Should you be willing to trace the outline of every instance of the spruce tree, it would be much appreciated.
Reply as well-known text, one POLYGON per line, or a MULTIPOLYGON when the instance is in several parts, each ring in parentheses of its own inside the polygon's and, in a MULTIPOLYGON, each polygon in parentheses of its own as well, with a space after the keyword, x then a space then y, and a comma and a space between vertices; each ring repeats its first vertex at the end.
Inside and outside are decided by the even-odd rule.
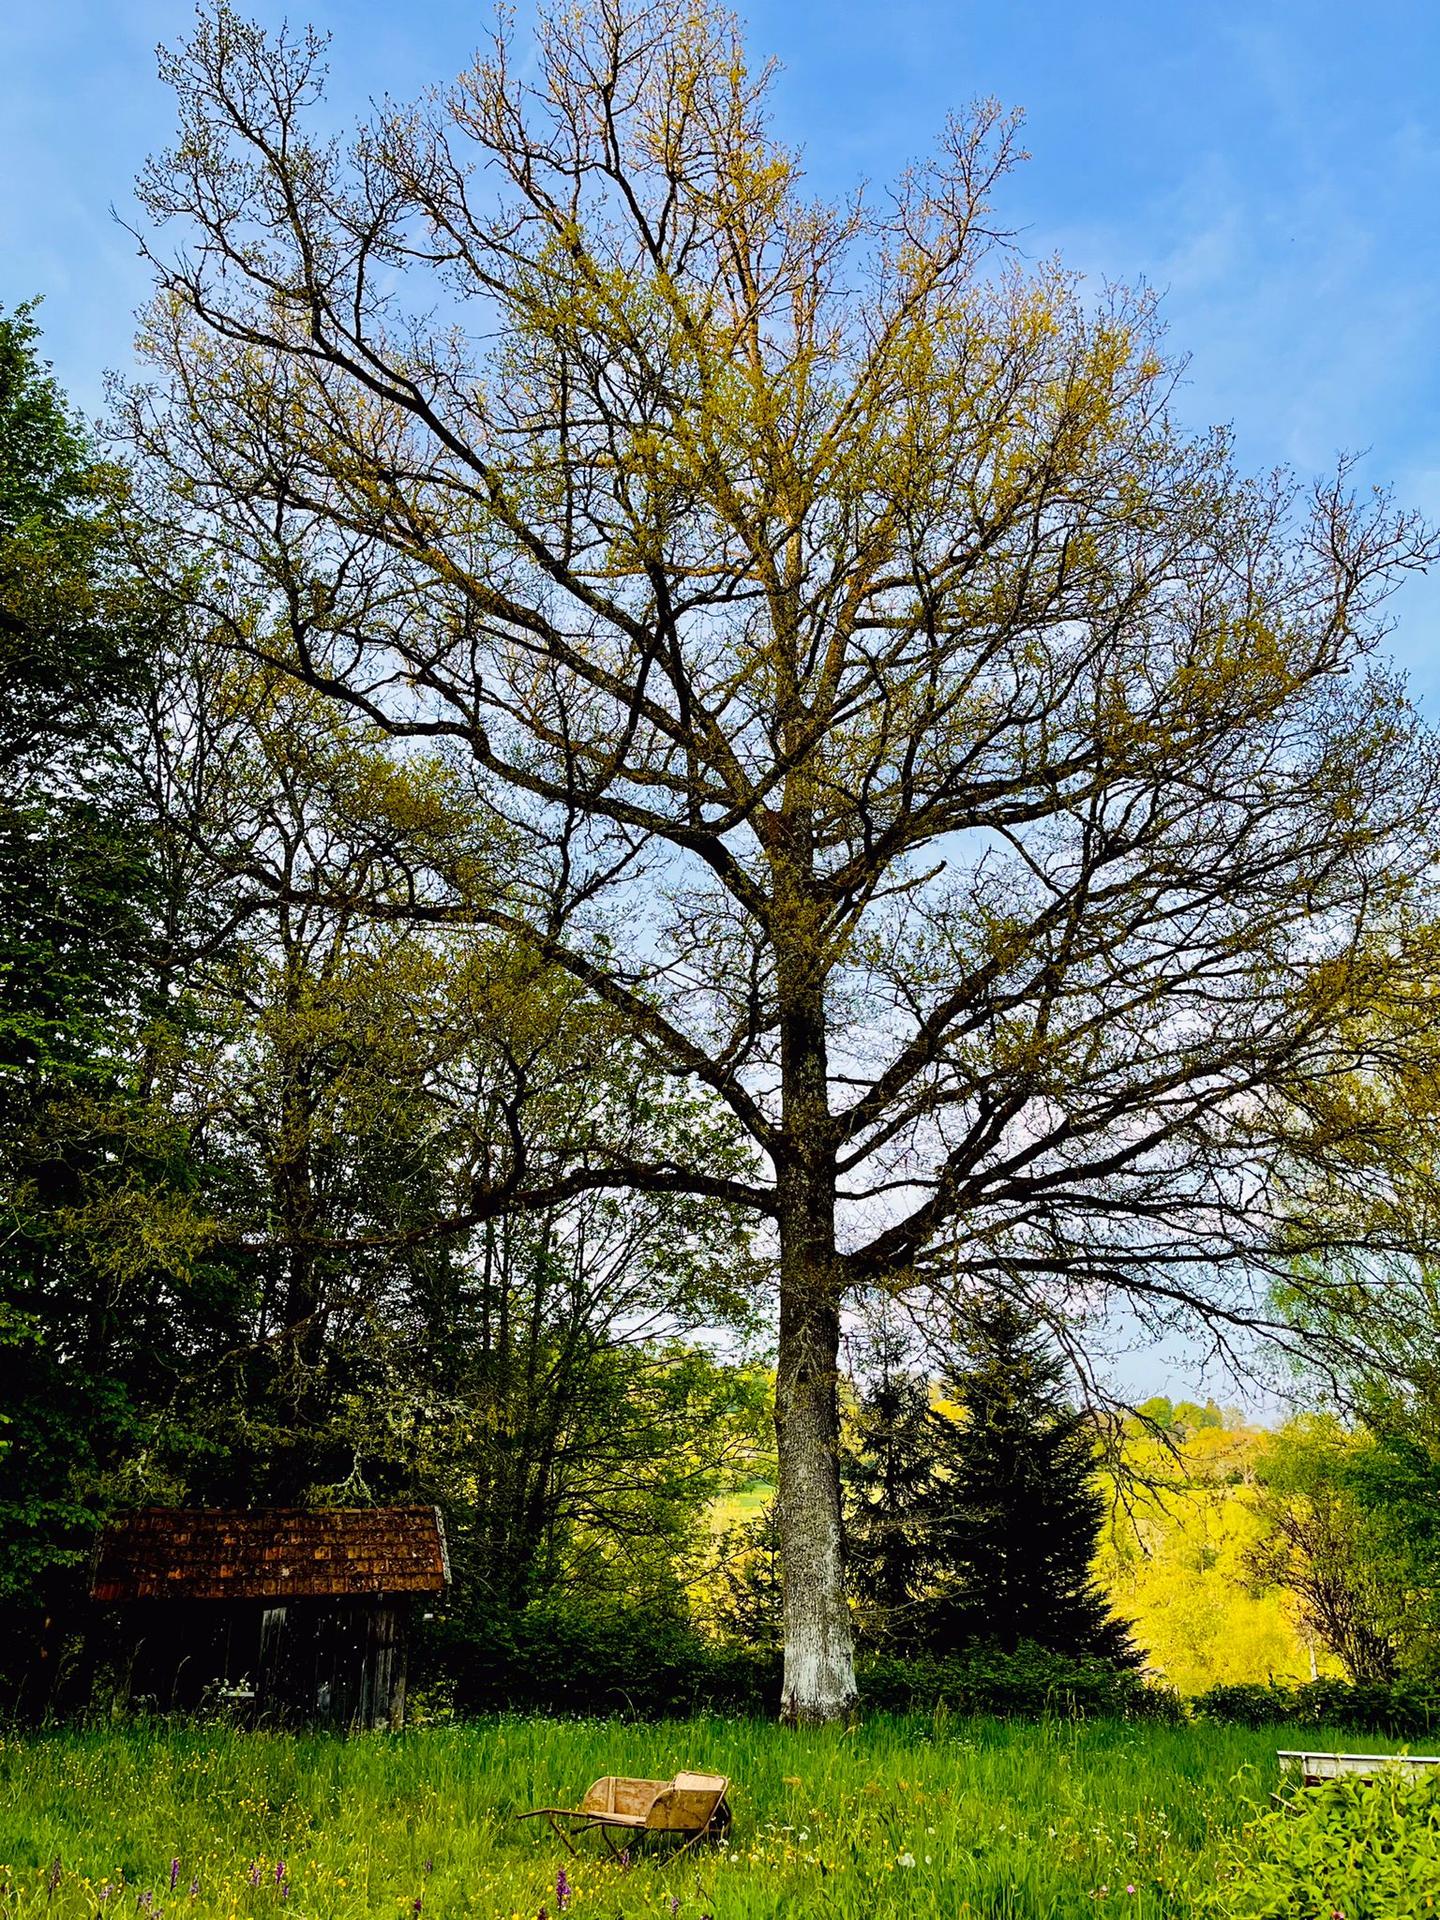
POLYGON ((945 1396, 956 1410, 930 1413, 935 1478, 925 1507, 932 1586, 920 1625, 929 1650, 942 1654, 973 1643, 995 1643, 1011 1650, 1024 1639, 1058 1652, 1135 1665, 1139 1660, 1124 1623, 1114 1618, 1091 1573, 1103 1516, 1103 1499, 1095 1484, 1095 1457, 1089 1423, 1065 1399, 1063 1368, 1035 1321, 1007 1300, 992 1300, 976 1311, 966 1331, 962 1363, 943 1380, 945 1396))
POLYGON ((934 1452, 929 1381, 906 1366, 903 1343, 893 1328, 883 1324, 873 1332, 865 1372, 841 1464, 846 1494, 847 1558, 851 1596, 858 1604, 858 1627, 866 1640, 905 1647, 913 1639, 917 1614, 924 1606, 926 1510, 932 1491, 934 1452))
MULTIPOLYGON (((77 1594, 97 1515, 102 1464, 132 1431, 132 1397, 118 1351, 149 1323, 134 1277, 102 1259, 79 1222, 131 1218, 146 1205, 157 1176, 124 1047, 152 1011, 143 1002, 157 869, 139 813, 133 716, 147 653, 159 647, 164 627, 125 564, 118 535, 119 477, 92 450, 41 354, 33 306, 0 312, 0 982, 0 1465, 0 1642, 8 1653, 40 1620, 58 1621, 77 1594)), ((171 1364, 159 1330, 143 1364, 153 1376, 171 1364)))

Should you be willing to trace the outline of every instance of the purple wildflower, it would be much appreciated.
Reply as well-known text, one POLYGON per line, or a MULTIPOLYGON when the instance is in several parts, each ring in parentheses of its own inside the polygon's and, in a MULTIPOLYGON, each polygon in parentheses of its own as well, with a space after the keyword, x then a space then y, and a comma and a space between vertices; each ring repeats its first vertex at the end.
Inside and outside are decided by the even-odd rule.
POLYGON ((180 1870, 180 1861, 178 1857, 173 1857, 170 1866, 169 1880, 170 1892, 174 1891, 178 1881, 180 1870))
POLYGON ((198 1877, 193 1877, 190 1884, 189 1893, 192 1900, 199 1895, 199 1886, 198 1877))
POLYGON ((418 1917, 421 1913, 423 1901, 422 1896, 417 1894, 412 1904, 412 1913, 418 1917))
POLYGON ((678 1913, 680 1905, 680 1901, 678 1896, 672 1895, 670 1899, 670 1906, 671 1920, 674 1920, 678 1913))
POLYGON ((260 1864, 257 1862, 253 1864, 249 1877, 249 1882, 252 1888, 258 1888, 261 1882, 261 1871, 260 1864))
POLYGON ((557 1907, 557 1911, 563 1913, 568 1906, 571 1896, 571 1888, 564 1868, 562 1865, 557 1872, 555 1887, 557 1907))
POLYGON ((279 1886, 285 1878, 285 1864, 283 1860, 279 1860, 276 1864, 274 1874, 276 1885, 279 1886))
POLYGON ((288 1877, 280 1884, 279 1895, 279 1899, 283 1902, 288 1900, 290 1893, 290 1883, 288 1877))

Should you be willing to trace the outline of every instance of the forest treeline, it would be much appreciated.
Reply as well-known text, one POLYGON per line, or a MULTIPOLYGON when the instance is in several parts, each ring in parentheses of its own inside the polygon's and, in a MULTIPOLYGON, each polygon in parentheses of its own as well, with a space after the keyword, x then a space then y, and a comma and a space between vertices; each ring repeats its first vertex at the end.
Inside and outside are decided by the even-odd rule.
MULTIPOLYGON (((132 473, 96 451, 42 361, 34 313, 0 314, 0 632, 7 697, 0 719, 0 1344, 0 1587, 7 1691, 45 1709, 84 1695, 87 1557, 104 1516, 133 1504, 439 1503, 449 1527, 456 1585, 430 1640, 433 1684, 558 1671, 607 1638, 617 1664, 661 1643, 693 1671, 697 1645, 767 1659, 782 1641, 775 1512, 717 1529, 724 1496, 773 1478, 771 1250, 725 1191, 754 1155, 726 1108, 659 1070, 604 1002, 500 932, 455 931, 418 910, 419 875, 439 861, 477 890, 514 858, 502 820, 420 736, 398 757, 363 717, 217 640, 174 590, 158 595, 132 473), (614 1167, 706 1166, 715 1192, 615 1185, 614 1167)), ((879 1297, 857 1303, 841 1444, 852 1602, 861 1644, 878 1661, 1034 1651, 1131 1672, 1151 1653, 1126 1622, 1160 1523, 1120 1528, 1112 1504, 1158 1486, 1244 1485, 1249 1517, 1233 1573, 1254 1595, 1282 1595, 1319 1664, 1371 1683, 1433 1675, 1440 1652, 1435 1393, 1356 1375, 1347 1420, 1322 1414, 1197 1465, 1209 1419, 1156 1404, 1128 1420, 1079 1405, 1049 1330, 992 1295, 918 1341, 879 1297)))
POLYGON ((125 475, 92 452, 37 356, 34 322, 25 310, 0 321, 0 584, 7 690, 0 886, 0 1148, 4 1158, 0 1594, 37 1632, 72 1633, 95 1522, 113 1506, 439 1500, 452 1517, 462 1590, 477 1605, 512 1607, 557 1584, 652 1591, 735 1461, 753 1451, 765 1401, 764 1376, 735 1359, 755 1327, 754 1249, 732 1212, 679 1195, 591 1191, 588 1147, 663 1157, 680 1138, 722 1170, 739 1152, 723 1122, 650 1071, 576 988, 497 939, 460 941, 346 907, 349 895, 404 897, 408 857, 418 843, 485 868, 488 833, 447 771, 418 754, 397 770, 365 734, 278 676, 245 668, 145 590, 128 539, 125 475), (475 1188, 540 1183, 559 1165, 570 1187, 550 1208, 471 1220, 475 1188))

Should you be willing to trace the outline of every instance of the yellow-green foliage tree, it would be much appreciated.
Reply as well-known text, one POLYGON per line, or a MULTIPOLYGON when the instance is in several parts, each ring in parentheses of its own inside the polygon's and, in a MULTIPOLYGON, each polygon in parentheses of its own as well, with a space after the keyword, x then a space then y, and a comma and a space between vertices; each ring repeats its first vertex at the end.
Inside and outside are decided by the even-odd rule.
POLYGON ((1433 1526, 1431 1488, 1421 1485, 1419 1509, 1405 1505, 1401 1487, 1392 1481, 1383 1449, 1363 1426, 1350 1426, 1331 1413, 1299 1416, 1270 1437, 1257 1461, 1256 1511, 1263 1531, 1249 1557, 1252 1576, 1285 1592, 1310 1633, 1329 1650, 1356 1683, 1387 1683, 1395 1678, 1404 1653, 1423 1667, 1432 1664, 1433 1627, 1421 1600, 1430 1583, 1411 1560, 1407 1539, 1433 1526))
MULTIPOLYGON (((207 543, 212 617, 237 648, 264 649, 256 606, 284 621, 283 659, 409 751, 428 743, 506 824, 513 859, 483 892, 434 867, 370 909, 509 936, 609 1008, 653 1067, 723 1101, 749 1140, 752 1168, 726 1177, 682 1153, 611 1158, 588 1177, 744 1207, 775 1236, 779 1277, 776 1407, 787 1715, 808 1722, 844 1716, 855 1695, 838 1480, 838 1350, 843 1304, 861 1288, 1007 1288, 1041 1309, 1123 1293, 1152 1321, 1198 1313, 1218 1332, 1256 1319, 1256 1273, 1289 1272, 1316 1237, 1274 1198, 1278 1179, 1345 1159, 1347 1123, 1314 1125, 1306 1096, 1359 1062, 1354 958, 1428 874, 1438 793, 1433 749, 1397 687, 1364 665, 1390 581, 1433 550, 1423 528, 1335 478, 1315 491, 1237 475, 1225 438, 1180 431, 1151 304, 1004 255, 994 196, 1015 155, 1014 122, 992 106, 954 120, 890 192, 821 204, 767 121, 768 70, 750 68, 735 19, 710 0, 596 0, 541 9, 533 58, 508 31, 447 93, 375 112, 348 142, 315 126, 324 52, 316 38, 268 37, 219 4, 164 67, 180 103, 181 137, 142 179, 159 293, 144 332, 158 381, 127 408, 132 439, 172 486, 171 533, 207 543)), ((516 1205, 517 1192, 476 1183, 475 1218, 516 1205)))
POLYGON ((1271 1435, 1211 1407, 1152 1402, 1145 1411, 1164 1431, 1133 1422, 1124 1436, 1125 1464, 1132 1476, 1123 1501, 1114 1500, 1096 1571, 1118 1614, 1130 1621, 1151 1670, 1187 1694, 1221 1683, 1310 1678, 1317 1666, 1333 1672, 1336 1663, 1307 1627, 1292 1602, 1273 1582, 1256 1578, 1254 1556, 1268 1529, 1258 1509, 1256 1472, 1271 1435))

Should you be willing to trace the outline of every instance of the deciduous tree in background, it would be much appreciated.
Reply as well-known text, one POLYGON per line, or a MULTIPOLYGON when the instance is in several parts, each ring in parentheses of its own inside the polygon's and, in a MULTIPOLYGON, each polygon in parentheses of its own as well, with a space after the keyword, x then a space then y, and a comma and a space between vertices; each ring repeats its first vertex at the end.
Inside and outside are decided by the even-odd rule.
POLYGON ((1291 1594, 1310 1633, 1339 1659, 1352 1682, 1384 1684, 1394 1679, 1406 1604, 1403 1579, 1385 1559, 1383 1529, 1367 1511, 1357 1488, 1371 1445, 1368 1437, 1348 1430, 1332 1417, 1313 1416, 1291 1422, 1269 1440, 1258 1460, 1256 1507, 1264 1531, 1247 1556, 1252 1577, 1291 1594))
POLYGON ((200 903, 175 1013, 150 1078, 183 1141, 188 1174, 208 1207, 202 1265, 231 1274, 226 1317, 202 1328, 174 1386, 205 1439, 179 1464, 161 1433, 124 1475, 124 1494, 177 1493, 235 1504, 431 1497, 446 1506, 456 1552, 456 1612, 511 1613, 562 1583, 582 1593, 674 1583, 669 1567, 748 1434, 747 1384, 695 1341, 722 1325, 741 1336, 754 1315, 748 1217, 683 1195, 565 1187, 599 1139, 614 1153, 683 1137, 721 1167, 742 1158, 734 1126, 649 1070, 613 1020, 568 978, 494 934, 484 941, 370 916, 356 903, 403 881, 394 833, 447 844, 453 858, 482 859, 489 842, 442 768, 419 754, 392 768, 368 728, 283 673, 252 670, 199 648, 188 675, 173 661, 148 752, 154 820, 187 857, 188 895, 200 903), (467 1192, 475 1178, 541 1183, 550 1205, 475 1224, 467 1192), (375 791, 384 790, 390 844, 372 832, 375 791), (218 918, 224 940, 199 937, 218 918))
MULTIPOLYGON (((133 1404, 121 1384, 101 1376, 84 1395, 74 1393, 66 1364, 81 1356, 101 1373, 118 1329, 113 1280, 75 1221, 88 1205, 123 1210, 128 1190, 147 1180, 167 1186, 170 1142, 151 1133, 127 1068, 129 1050, 150 1012, 146 963, 161 884, 130 764, 148 655, 164 643, 167 614, 129 567, 119 535, 122 477, 90 445, 43 361, 32 308, 0 314, 0 892, 0 1378, 0 1525, 7 1547, 0 1573, 0 1610, 23 1598, 53 1599, 56 1582, 89 1551, 97 1503, 71 1472, 78 1460, 93 1468, 132 1431, 133 1404)), ((153 1325, 156 1358, 169 1350, 168 1330, 153 1325)))
MULTIPOLYGON (((1366 1051, 1356 1014, 1389 928, 1417 907, 1436 825, 1435 752, 1396 684, 1366 662, 1393 577, 1433 552, 1427 533, 1383 500, 1237 475, 1224 435, 1187 438, 1166 413, 1172 381, 1147 299, 1088 295, 1056 266, 1025 270, 1003 250, 992 198, 1014 157, 1014 122, 986 106, 946 127, 936 157, 879 194, 820 204, 765 120, 769 70, 751 71, 733 20, 708 0, 600 0, 542 14, 533 63, 501 37, 451 89, 330 141, 313 110, 323 79, 319 42, 261 33, 221 5, 164 67, 179 100, 180 139, 143 177, 158 291, 143 335, 157 382, 125 403, 133 444, 157 469, 156 512, 205 549, 216 626, 369 719, 402 758, 424 743, 504 826, 504 874, 427 861, 365 903, 371 913, 505 934, 612 1010, 647 1059, 729 1107, 750 1140, 754 1170, 720 1174, 681 1152, 590 1159, 585 1180, 713 1197, 752 1211, 779 1248, 777 1427, 786 1620, 785 1714, 798 1722, 834 1719, 855 1696, 841 1541, 836 1384, 842 1305, 852 1288, 1006 1290, 1056 1320, 1123 1296, 1149 1330, 1194 1315, 1220 1340, 1267 1321, 1266 1285, 1318 1239, 1368 1251, 1405 1236, 1376 1208, 1308 1229, 1288 1200, 1310 1178, 1353 1191, 1383 1175, 1383 1141, 1322 1096, 1366 1051)), ((474 1219, 544 1196, 518 1176, 472 1186, 474 1219)), ((1358 1341, 1375 1302, 1361 1282, 1343 1336, 1358 1341)))
POLYGON ((723 1638, 749 1649, 775 1654, 782 1644, 784 1627, 783 1588, 777 1506, 773 1497, 750 1519, 730 1524, 717 1540, 707 1609, 710 1619, 723 1638))

